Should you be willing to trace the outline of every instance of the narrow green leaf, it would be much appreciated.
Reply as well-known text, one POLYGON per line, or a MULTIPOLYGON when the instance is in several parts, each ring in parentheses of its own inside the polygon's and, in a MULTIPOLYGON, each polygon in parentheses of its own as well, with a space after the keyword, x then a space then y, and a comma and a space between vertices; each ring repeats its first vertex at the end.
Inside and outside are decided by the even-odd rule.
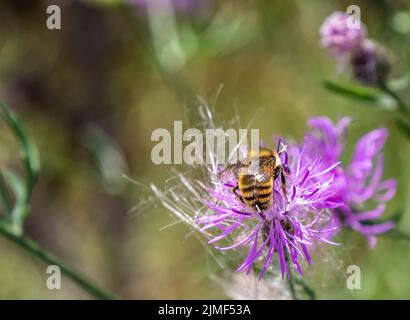
POLYGON ((6 105, 0 102, 0 114, 3 119, 9 126, 13 131, 20 144, 22 161, 26 172, 26 187, 27 191, 26 193, 27 197, 26 202, 28 202, 32 189, 38 177, 39 172, 40 168, 40 161, 38 152, 36 148, 27 135, 24 128, 15 113, 9 109, 6 105))
POLYGON ((302 278, 296 277, 295 278, 295 283, 297 283, 303 290, 306 296, 311 300, 315 300, 316 298, 316 294, 315 290, 310 287, 302 278))
POLYGON ((407 89, 410 85, 410 75, 407 75, 400 78, 394 79, 389 81, 388 83, 388 87, 392 89, 394 91, 401 91, 407 89))
POLYGON ((21 227, 29 212, 27 201, 27 190, 25 186, 25 182, 17 175, 13 171, 9 170, 4 170, 4 179, 7 184, 10 188, 14 195, 15 201, 11 214, 12 223, 21 227))
POLYGON ((2 173, 0 171, 0 199, 2 206, 4 210, 7 215, 10 215, 12 210, 11 200, 9 194, 7 185, 6 181, 5 181, 2 173))
POLYGON ((199 36, 199 42, 201 46, 199 53, 202 57, 208 57, 220 54, 224 55, 228 54, 237 49, 243 47, 251 41, 256 32, 255 24, 251 16, 247 16, 246 18, 242 17, 233 17, 230 12, 224 11, 220 11, 213 19, 204 33, 199 36))
POLYGON ((364 101, 369 102, 378 102, 380 99, 381 93, 378 89, 370 87, 354 85, 350 84, 345 84, 324 80, 324 85, 327 89, 336 93, 340 94, 364 101))

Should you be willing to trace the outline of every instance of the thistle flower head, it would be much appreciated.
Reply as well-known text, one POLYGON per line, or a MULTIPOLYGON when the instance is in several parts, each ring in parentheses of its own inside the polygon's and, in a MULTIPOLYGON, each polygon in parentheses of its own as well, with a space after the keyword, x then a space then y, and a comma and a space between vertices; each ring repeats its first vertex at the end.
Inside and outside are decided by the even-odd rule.
MULTIPOLYGON (((381 217, 385 210, 385 203, 395 195, 396 189, 396 183, 395 179, 382 180, 383 172, 383 159, 382 150, 388 134, 387 129, 382 128, 371 131, 360 138, 356 144, 350 161, 347 165, 334 168, 333 172, 335 179, 333 186, 336 190, 336 199, 344 204, 335 211, 345 225, 367 236, 371 247, 376 244, 375 235, 388 231, 394 227, 394 223, 390 221, 377 223, 377 219, 381 217), (376 204, 372 210, 365 210, 371 203, 376 204)), ((341 119, 335 125, 327 117, 319 117, 308 120, 312 129, 308 135, 307 143, 309 151, 317 156, 322 155, 322 159, 328 163, 339 161, 344 149, 347 128, 352 119, 346 117, 341 119)))
POLYGON ((219 175, 216 171, 213 183, 208 190, 209 195, 205 202, 209 209, 208 213, 196 219, 202 231, 213 230, 212 237, 209 243, 215 244, 216 248, 223 251, 246 247, 248 251, 247 255, 237 271, 244 270, 248 273, 260 264, 260 277, 262 277, 271 266, 276 258, 283 278, 285 274, 290 278, 290 270, 294 269, 302 275, 301 260, 311 263, 310 247, 317 241, 329 242, 325 233, 333 231, 324 229, 330 221, 330 210, 342 204, 332 201, 335 191, 332 186, 333 176, 329 173, 340 164, 336 163, 324 165, 320 158, 312 159, 304 156, 304 148, 294 143, 289 143, 286 148, 282 148, 280 155, 282 163, 288 168, 286 195, 282 191, 280 178, 276 180, 273 187, 274 199, 272 206, 262 211, 246 206, 231 189, 237 185, 236 177, 218 179, 219 175), (228 239, 228 246, 219 244, 224 240, 228 239))
POLYGON ((321 45, 328 49, 331 54, 337 57, 340 57, 353 52, 367 36, 367 32, 366 27, 362 24, 358 27, 352 26, 350 22, 351 16, 343 12, 337 11, 328 16, 320 27, 321 45))
MULTIPOLYGON (((358 142, 350 163, 343 167, 340 161, 345 148, 346 131, 352 119, 345 117, 335 124, 325 117, 309 119, 310 130, 301 143, 290 141, 283 142, 279 139, 276 150, 284 171, 286 172, 285 187, 280 177, 274 180, 272 188, 273 199, 270 205, 262 210, 257 206, 251 206, 242 198, 241 189, 235 189, 238 185, 238 174, 221 174, 226 167, 212 160, 209 165, 202 165, 198 168, 191 167, 187 174, 178 173, 164 192, 155 186, 151 187, 164 206, 182 221, 206 237, 208 245, 212 245, 221 253, 233 252, 239 256, 244 252, 243 258, 237 270, 246 272, 257 271, 260 278, 272 270, 280 271, 282 278, 291 277, 292 270, 302 274, 303 263, 312 263, 311 250, 318 243, 336 244, 331 239, 344 225, 362 233, 368 237, 371 244, 375 244, 375 235, 391 229, 395 225, 391 222, 374 223, 384 212, 385 204, 395 193, 396 184, 394 180, 381 180, 383 169, 383 160, 381 153, 387 134, 387 129, 375 130, 362 137, 358 142), (367 211, 363 208, 376 201, 376 209, 367 211), (197 176, 192 173, 196 169, 200 169, 197 176), (175 179, 179 179, 180 183, 175 183, 175 179)), ((215 128, 212 119, 212 115, 208 109, 200 109, 202 117, 206 117, 205 127, 215 128)), ((206 247, 222 267, 226 268, 225 262, 217 258, 213 251, 206 247)), ((207 149, 207 158, 216 159, 212 149, 207 149)), ((244 147, 238 146, 245 158, 249 151, 244 147)))

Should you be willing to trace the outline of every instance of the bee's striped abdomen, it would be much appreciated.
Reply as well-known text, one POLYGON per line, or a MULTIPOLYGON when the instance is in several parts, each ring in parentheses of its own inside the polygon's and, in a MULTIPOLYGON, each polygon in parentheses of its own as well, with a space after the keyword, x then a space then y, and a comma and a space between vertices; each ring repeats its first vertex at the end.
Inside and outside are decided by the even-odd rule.
POLYGON ((271 177, 263 181, 257 181, 253 175, 240 175, 238 181, 238 186, 243 200, 246 205, 253 208, 258 208, 261 210, 265 210, 272 205, 273 193, 273 178, 271 177))

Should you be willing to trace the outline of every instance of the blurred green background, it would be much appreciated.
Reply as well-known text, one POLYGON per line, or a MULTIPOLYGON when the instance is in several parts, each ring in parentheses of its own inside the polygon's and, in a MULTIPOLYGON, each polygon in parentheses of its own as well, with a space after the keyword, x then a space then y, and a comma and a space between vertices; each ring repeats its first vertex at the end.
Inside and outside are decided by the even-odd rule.
MULTIPOLYGON (((350 1, 228 0, 195 0, 195 6, 174 10, 175 15, 149 11, 146 7, 117 0, 70 1, 0 0, 0 97, 17 112, 40 150, 43 171, 32 198, 32 213, 26 224, 27 233, 48 249, 104 287, 124 298, 141 299, 162 299, 228 298, 220 285, 209 276, 222 274, 214 261, 194 236, 187 237, 189 229, 181 224, 160 230, 175 220, 155 200, 149 190, 150 182, 162 187, 166 178, 172 176, 171 166, 156 166, 151 161, 151 132, 158 128, 173 129, 173 120, 195 121, 196 95, 209 101, 224 84, 215 107, 215 117, 223 123, 238 114, 243 128, 253 119, 253 128, 258 128, 267 141, 274 133, 301 139, 306 128, 306 120, 313 115, 328 115, 334 120, 343 115, 351 115, 355 120, 349 132, 348 149, 352 150, 355 140, 367 131, 383 126, 389 128, 390 135, 385 150, 385 176, 398 179, 398 195, 388 205, 387 215, 403 210, 404 215, 398 229, 410 232, 409 162, 410 144, 394 126, 394 116, 389 112, 339 96, 325 90, 322 80, 335 78, 335 63, 319 45, 318 30, 325 17, 335 10, 345 11, 350 1), (46 29, 46 7, 51 4, 60 5, 62 15, 62 30, 46 29), (135 180, 125 179, 123 173, 135 180)), ((344 246, 319 248, 312 267, 306 267, 306 281, 316 289, 318 298, 355 299, 410 299, 410 243, 381 236, 375 250, 368 249, 366 239, 352 232, 345 232, 337 238, 344 246), (362 290, 351 291, 345 288, 346 269, 351 263, 361 267, 362 290)), ((46 285, 46 265, 0 236, 0 298, 35 299, 91 298, 67 278, 63 278, 61 290, 47 290, 46 285)), ((367 25, 370 36, 382 42, 394 55, 393 76, 401 76, 410 70, 410 4, 407 0, 354 1, 361 9, 363 22, 367 25)), ((2 123, 0 138, 0 166, 18 162, 18 154, 14 139, 2 123)))

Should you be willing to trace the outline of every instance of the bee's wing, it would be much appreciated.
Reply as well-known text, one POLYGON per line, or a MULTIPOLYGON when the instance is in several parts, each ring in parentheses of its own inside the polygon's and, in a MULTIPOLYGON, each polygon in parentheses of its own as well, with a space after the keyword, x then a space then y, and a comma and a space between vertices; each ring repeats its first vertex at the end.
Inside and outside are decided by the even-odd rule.
POLYGON ((270 178, 272 177, 272 175, 271 160, 265 160, 267 161, 262 161, 258 163, 253 164, 253 171, 251 168, 251 171, 253 174, 256 180, 260 182, 265 181, 270 178))
POLYGON ((226 166, 223 170, 218 173, 218 176, 219 178, 229 176, 235 176, 235 178, 238 174, 240 169, 244 168, 248 165, 239 162, 238 163, 226 166))

